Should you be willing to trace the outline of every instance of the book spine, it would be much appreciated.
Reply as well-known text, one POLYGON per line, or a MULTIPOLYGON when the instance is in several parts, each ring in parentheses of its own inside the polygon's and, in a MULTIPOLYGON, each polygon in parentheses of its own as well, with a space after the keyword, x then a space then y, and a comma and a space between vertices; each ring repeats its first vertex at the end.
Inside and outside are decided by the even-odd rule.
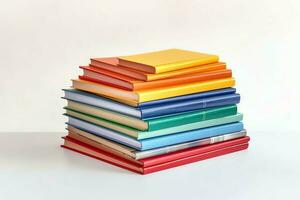
POLYGON ((77 77, 79 78, 79 79, 93 82, 102 84, 117 88, 125 90, 131 91, 133 87, 132 84, 128 83, 129 82, 125 83, 124 81, 124 86, 123 86, 116 84, 112 83, 114 82, 109 82, 97 79, 84 75, 81 75, 77 77))
POLYGON ((166 98, 183 95, 190 94, 218 89, 230 87, 233 87, 235 84, 235 80, 232 78, 228 78, 226 79, 222 79, 211 81, 195 83, 190 84, 186 84, 179 86, 160 88, 160 90, 147 90, 139 92, 138 93, 139 99, 138 97, 138 102, 143 102, 161 99, 166 98))
POLYGON ((180 114, 173 116, 168 117, 156 118, 153 119, 148 121, 148 131, 153 131, 166 128, 177 126, 185 124, 193 123, 211 119, 219 118, 237 114, 237 107, 238 106, 235 105, 231 106, 225 106, 221 108, 217 109, 207 109, 202 111, 201 108, 199 111, 193 112, 189 112, 186 114, 180 114))
POLYGON ((127 105, 121 103, 107 98, 102 97, 89 93, 81 91, 75 90, 77 91, 69 90, 65 90, 65 99, 74 101, 97 107, 98 107, 109 110, 118 112, 124 114, 139 118, 141 117, 141 111, 134 107, 127 105))
POLYGON ((206 108, 210 108, 220 106, 230 105, 237 104, 240 102, 240 95, 238 94, 232 94, 228 95, 225 95, 207 98, 205 99, 197 99, 188 101, 184 101, 167 104, 163 104, 160 106, 154 106, 150 107, 140 108, 141 112, 141 118, 144 119, 159 116, 184 112, 195 110, 198 110, 206 108))
POLYGON ((161 105, 165 103, 173 103, 177 102, 190 100, 204 98, 215 96, 230 94, 234 94, 236 91, 236 89, 234 88, 223 88, 225 89, 221 89, 209 91, 198 93, 193 94, 185 95, 174 97, 163 99, 147 102, 140 103, 140 107, 145 107, 157 105, 161 105))
POLYGON ((74 88, 80 90, 81 90, 99 95, 107 96, 111 98, 117 98, 125 100, 139 101, 140 97, 140 94, 139 94, 124 90, 113 87, 107 86, 102 84, 98 84, 90 81, 87 81, 79 79, 77 80, 72 80, 72 88, 74 88))
POLYGON ((182 143, 175 145, 168 146, 160 148, 158 148, 146 151, 139 151, 135 153, 135 159, 139 160, 143 159, 144 160, 153 157, 157 158, 162 155, 166 154, 167 155, 175 152, 182 151, 192 148, 196 148, 201 147, 201 148, 210 144, 215 144, 220 143, 225 141, 236 140, 234 139, 244 138, 247 134, 246 130, 242 130, 242 131, 224 135, 221 135, 213 137, 202 139, 184 143, 182 143))
POLYGON ((232 74, 231 70, 225 69, 227 70, 223 70, 210 72, 203 74, 193 74, 182 76, 164 79, 160 80, 144 82, 137 82, 133 84, 133 89, 131 90, 139 90, 157 88, 169 86, 184 84, 195 82, 212 80, 217 79, 229 78, 233 75, 232 74))
POLYGON ((191 163, 208 159, 227 154, 232 153, 239 151, 244 150, 248 148, 249 144, 242 144, 244 145, 233 146, 235 147, 228 148, 207 153, 201 154, 183 159, 175 161, 169 162, 159 165, 157 165, 146 168, 143 169, 143 174, 149 174, 151 173, 160 171, 175 167, 188 164, 191 163))
POLYGON ((195 147, 193 147, 175 152, 164 154, 150 158, 141 159, 138 161, 143 162, 143 167, 148 167, 176 160, 203 153, 214 151, 218 149, 228 148, 229 147, 248 143, 250 141, 250 137, 246 136, 246 137, 239 138, 227 141, 217 143, 203 146, 195 147))
POLYGON ((68 120, 67 124, 79 129, 98 136, 103 137, 110 140, 114 141, 127 146, 140 150, 141 148, 141 143, 138 141, 128 136, 121 134, 120 134, 115 131, 96 125, 79 119, 72 117, 68 116, 68 120))
POLYGON ((167 136, 151 138, 151 139, 140 140, 141 145, 141 149, 139 150, 146 150, 172 145, 195 140, 202 139, 215 136, 236 132, 243 130, 243 123, 241 122, 238 122, 234 123, 228 124, 207 128, 194 130, 187 132, 183 132, 175 134, 167 135, 167 136))
POLYGON ((243 117, 243 115, 239 113, 238 114, 225 117, 202 121, 194 123, 186 124, 180 126, 172 127, 164 129, 153 131, 147 131, 139 132, 137 140, 141 140, 151 138, 173 134, 180 132, 184 132, 189 131, 211 127, 226 124, 242 121, 243 117))
POLYGON ((160 65, 157 67, 155 67, 155 72, 156 74, 166 72, 178 70, 191 67, 196 66, 213 63, 215 63, 219 61, 219 57, 214 55, 215 56, 211 56, 205 59, 197 60, 192 60, 179 62, 166 64, 162 65, 160 65))

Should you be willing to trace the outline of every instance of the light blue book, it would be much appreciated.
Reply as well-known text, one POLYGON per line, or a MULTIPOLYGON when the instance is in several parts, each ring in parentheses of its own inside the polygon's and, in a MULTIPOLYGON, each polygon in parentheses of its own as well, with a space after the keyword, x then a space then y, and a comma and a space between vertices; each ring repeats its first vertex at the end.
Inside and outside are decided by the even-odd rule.
POLYGON ((68 115, 68 120, 67 124, 68 124, 82 130, 98 136, 106 138, 125 145, 142 151, 145 150, 153 149, 186 142, 207 138, 215 136, 223 135, 243 130, 243 123, 241 122, 232 123, 223 125, 206 128, 199 129, 177 133, 174 134, 157 137, 142 140, 138 140, 115 131, 85 121, 69 116, 68 115))

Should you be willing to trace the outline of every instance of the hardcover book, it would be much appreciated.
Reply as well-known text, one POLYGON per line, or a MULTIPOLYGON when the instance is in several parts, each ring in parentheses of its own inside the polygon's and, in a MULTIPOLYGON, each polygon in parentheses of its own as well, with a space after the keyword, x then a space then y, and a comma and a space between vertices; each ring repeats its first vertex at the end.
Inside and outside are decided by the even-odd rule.
POLYGON ((97 83, 92 82, 79 79, 75 80, 72 80, 73 84, 72 86, 73 88, 93 93, 106 96, 113 98, 124 100, 124 103, 128 104, 128 100, 134 103, 146 102, 161 99, 189 94, 197 93, 202 92, 224 88, 230 87, 234 86, 235 82, 234 78, 227 78, 223 79, 213 80, 208 81, 185 84, 167 87, 162 87, 158 89, 154 89, 142 90, 132 92, 97 83))
POLYGON ((183 150, 171 153, 143 159, 139 160, 139 162, 131 161, 124 158, 102 150, 96 148, 76 140, 66 138, 63 147, 80 153, 103 161, 120 167, 137 173, 143 174, 147 174, 163 170, 182 165, 206 159, 230 153, 242 150, 247 149, 250 138, 246 136, 246 137, 237 139, 214 144, 201 147, 196 147, 183 150))
POLYGON ((209 97, 214 97, 229 94, 234 94, 236 93, 236 89, 234 88, 223 88, 225 89, 220 89, 203 92, 192 94, 179 96, 163 99, 147 102, 140 103, 139 106, 141 107, 145 107, 158 105, 165 104, 173 103, 183 101, 199 99, 203 99, 209 97))
POLYGON ((67 124, 82 130, 117 142, 136 149, 139 150, 147 150, 167 146, 187 142, 195 140, 207 138, 231 133, 236 132, 243 130, 243 123, 238 122, 211 127, 207 128, 199 129, 183 132, 157 137, 149 138, 150 139, 137 140, 137 139, 107 128, 94 124, 69 116, 68 115, 68 120, 67 124))
POLYGON ((64 98, 74 101, 82 103, 112 111, 124 114, 130 116, 145 120, 150 118, 159 117, 187 112, 197 110, 216 107, 225 106, 236 104, 240 103, 240 95, 235 93, 235 89, 231 88, 226 89, 193 94, 192 95, 178 96, 178 97, 143 103, 136 107, 129 106, 107 98, 96 95, 90 93, 77 90, 64 90, 65 94, 64 98))
POLYGON ((164 72, 173 71, 190 67, 218 62, 219 59, 218 56, 190 51, 183 50, 179 49, 169 49, 165 50, 153 52, 134 55, 128 56, 123 56, 119 57, 119 65, 123 66, 148 73, 158 74, 164 72))
POLYGON ((115 56, 110 58, 99 58, 91 59, 91 63, 89 67, 107 71, 106 72, 106 73, 110 72, 110 75, 119 77, 120 75, 124 75, 125 77, 129 77, 143 81, 151 81, 163 79, 176 77, 178 76, 197 73, 201 73, 218 70, 226 69, 226 64, 222 62, 220 62, 204 65, 198 66, 172 71, 156 74, 152 74, 143 72, 118 65, 118 60, 115 56))
POLYGON ((142 81, 129 77, 128 77, 111 72, 93 67, 87 66, 82 66, 84 76, 79 76, 79 79, 90 81, 119 88, 121 89, 133 91, 137 90, 152 89, 156 88, 182 84, 203 81, 212 80, 216 79, 229 78, 233 75, 230 69, 217 70, 204 73, 196 73, 185 75, 183 75, 171 78, 153 81, 142 81))
POLYGON ((139 140, 156 137, 166 135, 193 130, 197 129, 210 127, 225 124, 241 121, 243 117, 243 115, 239 113, 235 115, 232 115, 220 118, 211 119, 193 123, 185 124, 157 130, 151 131, 141 131, 128 126, 122 125, 102 118, 96 117, 91 116, 86 114, 70 110, 66 110, 65 115, 91 123, 97 125, 101 126, 105 128, 110 129, 119 133, 124 134, 130 136, 139 140))
POLYGON ((133 160, 139 160, 145 158, 151 157, 168 153, 174 152, 185 149, 194 147, 203 146, 239 138, 246 136, 246 129, 239 132, 236 132, 224 135, 217 136, 193 141, 159 148, 143 151, 139 151, 104 138, 94 135, 71 126, 68 126, 67 130, 69 131, 68 137, 79 141, 99 149, 105 151, 115 154, 126 159, 133 160))
POLYGON ((95 117, 114 122, 123 125, 127 126, 143 131, 152 131, 191 123, 198 122, 211 119, 220 118, 228 116, 237 114, 237 106, 233 105, 203 109, 186 112, 181 113, 162 116, 152 118, 144 119, 133 117, 116 112, 82 103, 76 102, 71 100, 67 100, 68 104, 65 109, 89 115, 95 117))

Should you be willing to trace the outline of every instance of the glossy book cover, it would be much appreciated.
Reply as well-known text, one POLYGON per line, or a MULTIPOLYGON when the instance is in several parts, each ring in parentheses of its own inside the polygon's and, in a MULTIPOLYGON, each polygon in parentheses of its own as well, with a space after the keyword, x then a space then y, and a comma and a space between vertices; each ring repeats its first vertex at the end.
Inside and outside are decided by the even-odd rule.
POLYGON ((173 126, 166 128, 150 131, 143 131, 124 125, 117 123, 101 118, 95 117, 78 112, 70 110, 66 110, 65 115, 71 117, 85 121, 111 130, 137 139, 138 140, 173 134, 175 133, 189 131, 197 129, 210 127, 215 126, 242 121, 243 115, 239 113, 220 118, 208 119, 192 123, 185 124, 176 126, 173 126))
POLYGON ((120 113, 97 107, 77 102, 71 100, 67 100, 67 105, 64 109, 77 112, 113 122, 119 124, 123 125, 142 131, 152 131, 186 124, 198 122, 211 119, 220 118, 228 116, 237 114, 237 106, 233 105, 201 109, 179 113, 167 115, 162 115, 158 117, 143 119, 138 118, 130 116, 120 113))
POLYGON ((196 147, 188 149, 166 154, 161 155, 150 158, 141 159, 137 162, 132 161, 125 159, 121 157, 105 151, 96 148, 81 142, 75 140, 69 139, 65 139, 63 147, 77 152, 103 161, 120 167, 128 170, 142 174, 147 174, 163 170, 182 165, 219 156, 226 154, 231 153, 242 150, 247 149, 250 138, 246 136, 246 137, 209 145, 202 147, 196 147))
POLYGON ((126 105, 114 100, 97 95, 82 91, 76 90, 64 90, 65 94, 64 98, 74 101, 105 109, 123 114, 141 119, 146 119, 161 116, 173 114, 186 112, 196 110, 209 108, 222 106, 226 106, 236 104, 240 102, 240 95, 236 93, 234 88, 227 88, 225 89, 193 94, 155 101, 150 102, 146 102, 137 107, 126 105))
POLYGON ((76 79, 72 80, 72 87, 76 89, 85 91, 118 99, 123 100, 123 103, 129 104, 128 103, 129 100, 133 104, 137 104, 141 102, 145 102, 173 97, 183 95, 191 94, 213 90, 225 88, 229 87, 233 87, 235 84, 235 80, 232 78, 226 78, 222 79, 212 80, 207 81, 197 82, 177 85, 173 86, 157 88, 158 89, 152 89, 133 91, 129 91, 120 89, 102 84, 84 80, 76 79))
POLYGON ((217 79, 228 78, 232 76, 231 70, 227 69, 217 70, 199 73, 194 73, 186 75, 176 76, 176 77, 158 80, 152 81, 143 81, 133 78, 122 75, 105 70, 99 69, 95 67, 87 66, 81 66, 84 72, 82 76, 79 76, 79 79, 85 80, 107 85, 126 90, 133 91, 147 89, 152 89, 169 86, 182 84, 203 81, 212 80, 217 79))
POLYGON ((198 73, 202 73, 211 71, 218 70, 226 69, 226 64, 222 62, 218 62, 204 65, 191 67, 183 69, 156 74, 147 73, 119 65, 119 63, 118 58, 114 57, 110 57, 108 58, 97 58, 91 59, 91 63, 89 67, 94 69, 98 69, 105 73, 109 73, 112 77, 120 78, 128 80, 132 80, 133 79, 128 79, 128 77, 143 81, 152 81, 170 78, 176 77, 178 76, 191 74, 198 73))
POLYGON ((244 137, 247 135, 246 130, 241 131, 223 135, 192 141, 183 143, 154 149, 150 150, 140 151, 101 137, 92 134, 82 130, 76 128, 72 126, 67 126, 68 133, 67 138, 71 138, 87 144, 99 149, 105 151, 112 153, 130 160, 138 160, 151 157, 173 152, 194 147, 205 146, 207 145, 244 137))
POLYGON ((186 68, 218 62, 219 58, 218 56, 209 54, 190 51, 179 49, 168 49, 164 50, 152 52, 133 55, 125 56, 119 56, 119 65, 124 66, 148 73, 157 74, 170 71, 173 71, 186 68))
POLYGON ((97 125, 72 117, 68 116, 68 120, 67 124, 82 130, 104 138, 109 139, 124 145, 134 148, 138 150, 147 150, 167 146, 200 139, 236 132, 243 130, 243 123, 238 122, 216 126, 207 128, 199 129, 183 132, 157 137, 150 138, 146 139, 138 140, 137 139, 121 133, 101 126, 97 125))

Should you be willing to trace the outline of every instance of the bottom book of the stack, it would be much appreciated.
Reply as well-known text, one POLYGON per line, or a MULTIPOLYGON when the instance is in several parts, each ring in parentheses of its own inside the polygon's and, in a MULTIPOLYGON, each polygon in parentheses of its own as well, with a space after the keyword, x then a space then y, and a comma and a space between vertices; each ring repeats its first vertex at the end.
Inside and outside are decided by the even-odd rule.
POLYGON ((77 152, 103 161, 131 171, 142 174, 147 174, 175 167, 223 155, 243 150, 248 148, 248 143, 250 139, 246 134, 245 130, 228 134, 202 139, 184 143, 143 151, 139 151, 104 138, 99 137, 71 126, 68 126, 69 134, 63 138, 65 141, 62 147, 72 150, 77 152))

